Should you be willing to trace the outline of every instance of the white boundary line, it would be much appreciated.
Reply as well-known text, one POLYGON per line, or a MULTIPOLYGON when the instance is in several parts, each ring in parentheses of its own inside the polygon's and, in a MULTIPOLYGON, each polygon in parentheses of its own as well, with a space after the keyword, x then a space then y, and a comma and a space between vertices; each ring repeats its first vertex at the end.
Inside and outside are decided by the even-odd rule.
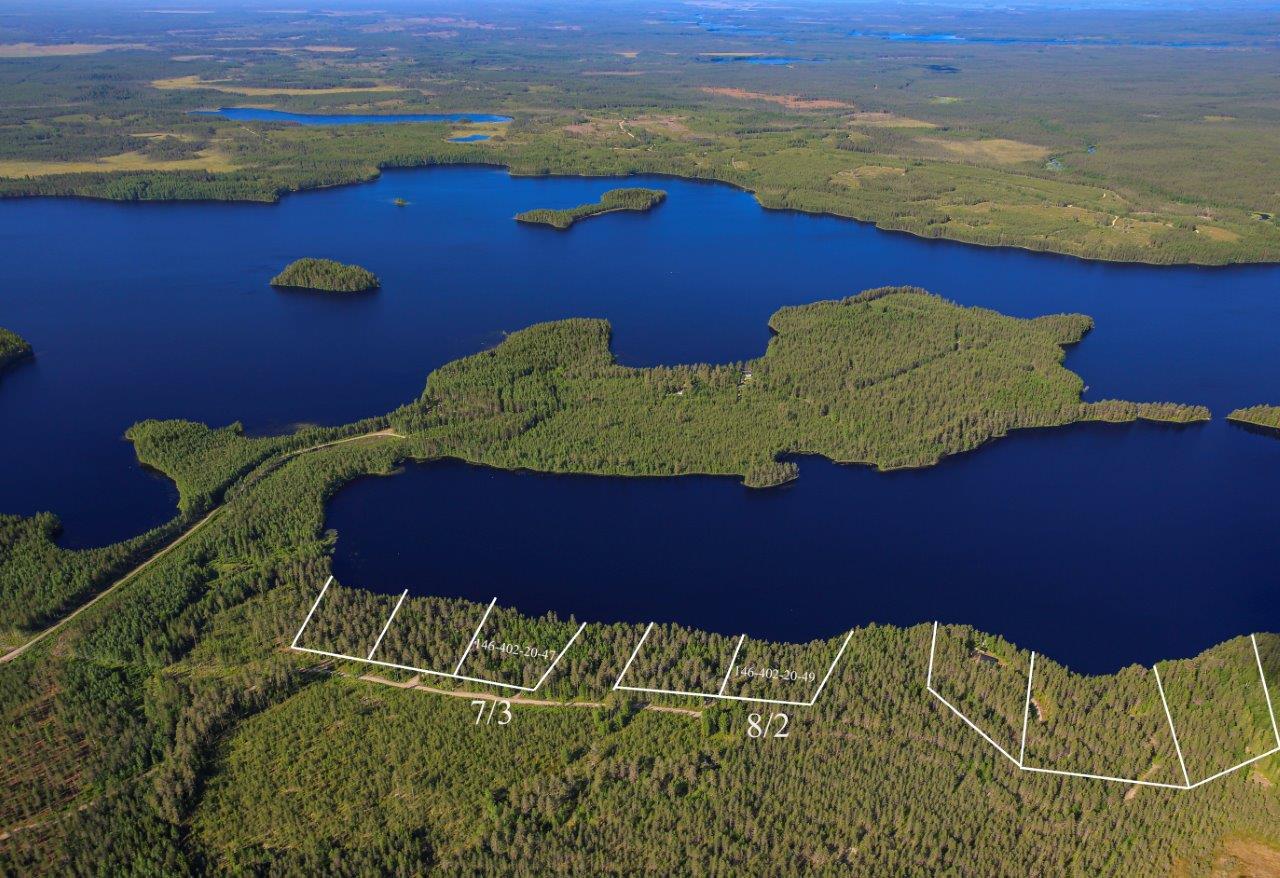
POLYGON ((379 634, 377 639, 368 654, 367 659, 372 659, 386 634, 392 622, 408 594, 408 589, 405 589, 396 604, 379 634))
POLYGON ((1270 695, 1256 639, 1256 635, 1251 635, 1252 642, 1256 660, 1262 684, 1274 735, 1277 743, 1277 748, 1280 748, 1280 727, 1277 726, 1277 721, 1270 695))
POLYGON ((1179 761, 1185 784, 1189 787, 1191 783, 1184 758, 1177 735, 1175 726, 1164 691, 1157 665, 1153 665, 1152 669, 1165 713, 1168 720, 1171 735, 1179 761))
POLYGON ((631 686, 625 686, 620 682, 628 671, 653 628, 655 623, 650 622, 636 645, 613 686, 614 690, 699 698, 705 698, 752 703, 760 703, 802 707, 812 707, 825 687, 838 663, 843 655, 853 634, 852 629, 847 633, 836 655, 823 678, 809 700, 799 701, 723 694, 739 652, 746 636, 741 636, 719 691, 715 693, 631 686))
POLYGON ((1028 674, 1027 697, 1025 706, 1020 756, 1015 758, 937 691, 932 684, 939 622, 934 622, 926 680, 926 690, 1020 770, 1033 773, 1079 778, 1182 791, 1192 790, 1276 754, 1280 754, 1280 728, 1277 723, 1255 635, 1251 636, 1263 690, 1277 743, 1276 747, 1193 783, 1187 773, 1174 725, 1157 669, 1152 666, 1182 769, 1185 783, 1178 784, 1032 766, 1025 764, 1026 737, 1036 653, 1032 652, 1028 674))
MULTIPOLYGON (((290 646, 290 650, 324 656, 331 658, 373 665, 443 678, 482 684, 529 693, 536 692, 549 677, 561 659, 585 628, 586 623, 582 623, 548 666, 534 686, 526 686, 464 675, 456 672, 450 673, 378 660, 372 658, 400 607, 407 595, 407 589, 402 595, 383 628, 374 647, 366 658, 300 646, 297 644, 333 580, 330 575, 290 646)), ((496 596, 486 610, 481 623, 463 655, 464 661, 496 601, 496 596)))
POLYGON ((1027 687, 1021 738, 1020 752, 1018 763, 1022 767, 1025 763, 1026 743, 1030 708, 1032 700, 1032 682, 1034 673, 1035 659, 1036 655, 1034 651, 1031 654, 1028 675, 1027 687))
POLYGON ((582 622, 578 628, 565 645, 557 654, 556 659, 552 661, 534 686, 531 691, 536 691, 550 675, 561 655, 567 652, 577 638, 586 627, 586 623, 582 622))
POLYGON ((464 663, 481 632, 496 602, 496 595, 486 608, 476 629, 458 661, 454 671, 455 675, 459 673, 464 663))
POLYGON ((739 639, 736 645, 729 664, 717 694, 722 695, 730 679, 738 657, 746 636, 744 632, 739 639))
POLYGON ((827 684, 837 664, 842 657, 852 637, 853 632, 851 629, 847 634, 830 666, 829 667, 826 674, 809 701, 810 706, 814 705, 827 684))
POLYGON ((311 619, 332 582, 334 577, 331 574, 326 581, 292 642, 291 648, 296 648, 299 641, 305 628, 309 623, 311 619))
POLYGON ((616 690, 621 689, 621 681, 623 677, 630 668, 638 654, 642 646, 654 627, 654 623, 650 622, 634 648, 631 654, 614 684, 613 689, 616 690))

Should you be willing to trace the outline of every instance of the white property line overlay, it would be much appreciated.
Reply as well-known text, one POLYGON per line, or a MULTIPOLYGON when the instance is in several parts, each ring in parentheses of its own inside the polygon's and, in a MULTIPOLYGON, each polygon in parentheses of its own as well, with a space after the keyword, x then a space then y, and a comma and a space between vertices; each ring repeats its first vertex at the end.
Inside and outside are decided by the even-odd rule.
POLYGON ((934 622, 925 689, 1020 770, 1038 773, 1177 790, 1192 790, 1280 752, 1280 734, 1255 634, 1250 636, 1276 743, 1274 748, 1193 783, 1189 778, 1178 740, 1174 723, 1157 669, 1152 667, 1182 770, 1185 782, 1181 784, 1168 783, 1032 766, 1025 763, 1026 740, 1031 701, 1032 681, 1036 654, 1032 652, 1028 674, 1027 695, 1024 713, 1020 754, 1016 759, 936 690, 932 683, 939 624, 934 622))
POLYGON ((455 675, 459 673, 466 659, 469 655, 479 636, 496 602, 496 595, 485 610, 467 646, 462 653, 454 670, 455 675))
POLYGON ((459 660, 457 667, 453 673, 444 672, 372 659, 408 592, 403 592, 383 627, 373 647, 365 658, 298 646, 301 637, 333 580, 331 575, 326 581, 289 648, 297 651, 439 677, 495 686, 501 688, 529 692, 536 692, 549 677, 561 658, 570 648, 585 628, 586 623, 581 623, 535 684, 531 687, 464 675, 457 672, 471 651, 496 601, 496 596, 488 606, 476 630, 459 660))
POLYGON ((1171 735, 1179 761, 1185 784, 1190 786, 1190 780, 1185 761, 1177 735, 1175 725, 1167 701, 1157 666, 1153 664, 1152 669, 1165 713, 1168 721, 1171 735))
POLYGON ((377 639, 368 654, 366 660, 372 659, 377 650, 390 627, 391 623, 404 601, 408 593, 408 589, 405 589, 396 604, 379 634, 377 639))
POLYGON ((700 698, 706 698, 753 703, 764 703, 790 706, 809 707, 813 706, 828 682, 845 651, 853 633, 852 629, 848 632, 822 680, 808 701, 798 701, 724 694, 724 689, 727 685, 746 635, 741 635, 725 676, 718 692, 714 693, 630 686, 622 686, 622 681, 652 630, 655 623, 650 622, 636 645, 613 686, 613 690, 617 690, 700 698))

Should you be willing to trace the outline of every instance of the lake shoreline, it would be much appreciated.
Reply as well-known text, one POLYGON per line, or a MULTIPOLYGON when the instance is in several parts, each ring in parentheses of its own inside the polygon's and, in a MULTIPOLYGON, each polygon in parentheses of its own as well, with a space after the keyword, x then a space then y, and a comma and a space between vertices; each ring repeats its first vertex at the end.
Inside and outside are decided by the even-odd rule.
POLYGON ((758 191, 733 181, 711 176, 686 176, 669 172, 639 171, 623 174, 541 173, 523 174, 513 170, 507 161, 486 159, 482 154, 459 161, 429 161, 401 164, 379 164, 372 173, 361 178, 296 188, 281 188, 271 198, 202 198, 120 199, 80 194, 12 194, 0 192, 0 200, 77 200, 137 204, 253 204, 276 205, 286 196, 373 183, 380 179, 385 171, 408 171, 473 167, 506 170, 510 177, 536 179, 625 180, 648 177, 711 185, 721 185, 752 195, 761 210, 837 219, 873 228, 881 232, 907 236, 921 241, 961 245, 995 251, 1006 250, 1071 259, 1085 263, 1158 268, 1189 268, 1221 270, 1280 266, 1280 259, 1240 259, 1209 262, 1195 261, 1167 261, 1082 255, 1048 247, 1035 247, 1022 244, 992 244, 943 235, 925 235, 903 227, 841 213, 772 206, 763 202, 758 191))

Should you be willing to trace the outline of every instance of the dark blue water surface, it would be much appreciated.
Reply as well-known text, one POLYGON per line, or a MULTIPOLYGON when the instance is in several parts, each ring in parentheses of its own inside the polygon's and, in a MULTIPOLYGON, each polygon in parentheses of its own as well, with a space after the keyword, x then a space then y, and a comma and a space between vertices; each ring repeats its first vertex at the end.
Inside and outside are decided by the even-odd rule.
POLYGON ((298 113, 251 107, 224 107, 216 110, 206 110, 192 111, 196 115, 212 115, 240 121, 290 122, 305 125, 332 126, 337 125, 415 123, 432 122, 465 123, 510 123, 513 117, 478 113, 412 114, 320 114, 298 113))
MULTIPOLYGON (((617 180, 511 178, 501 169, 456 168, 391 172, 375 183, 288 196, 279 204, 125 204, 65 200, 0 201, 0 323, 30 339, 38 358, 0 375, 0 512, 56 511, 65 521, 64 545, 95 545, 130 536, 173 515, 175 495, 167 480, 143 472, 121 434, 139 418, 182 417, 270 432, 303 421, 335 424, 387 411, 420 393, 427 371, 533 322, 572 316, 608 317, 619 358, 630 364, 747 359, 762 352, 774 309, 885 284, 916 283, 955 300, 1025 317, 1071 309, 1093 315, 1098 326, 1066 359, 1090 386, 1087 397, 1204 402, 1220 417, 1233 407, 1280 399, 1280 268, 1147 268, 920 240, 837 219, 761 210, 750 196, 726 187, 666 179, 628 181, 667 189, 668 201, 649 214, 611 213, 552 236, 511 221, 519 210, 592 203, 617 180), (375 296, 331 297, 275 292, 267 281, 299 256, 324 256, 367 266, 383 280, 375 296)), ((1089 671, 1189 654, 1237 633, 1280 629, 1273 576, 1280 567, 1280 440, 1216 421, 1191 428, 1093 425, 1018 434, 925 471, 886 474, 804 458, 795 485, 765 492, 745 490, 733 479, 634 480, 503 473, 451 464, 416 466, 398 477, 359 481, 332 500, 329 523, 340 532, 336 568, 345 584, 499 600, 532 612, 552 608, 587 619, 677 620, 729 633, 801 639, 869 622, 957 621, 978 625, 1089 671)))

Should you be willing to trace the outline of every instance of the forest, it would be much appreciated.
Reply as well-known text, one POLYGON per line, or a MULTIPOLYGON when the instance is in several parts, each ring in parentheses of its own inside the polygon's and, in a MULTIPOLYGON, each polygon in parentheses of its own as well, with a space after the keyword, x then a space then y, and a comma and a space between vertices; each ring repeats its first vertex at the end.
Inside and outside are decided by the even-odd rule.
POLYGON ((390 415, 392 426, 410 438, 419 457, 448 456, 505 468, 626 475, 734 474, 754 488, 782 484, 798 474, 790 455, 819 454, 841 463, 869 464, 883 470, 927 466, 1020 428, 1060 426, 1082 421, 1131 421, 1139 418, 1184 423, 1208 419, 1208 411, 1198 406, 1080 401, 1084 382, 1062 366, 1063 346, 1078 342, 1093 322, 1083 315, 1055 315, 1024 321, 979 308, 962 308, 917 288, 881 288, 845 299, 782 309, 769 320, 772 337, 765 355, 747 362, 634 369, 618 365, 609 350, 609 324, 580 318, 540 325, 512 334, 495 349, 447 365, 430 374, 422 399, 390 415))
POLYGON ((362 292, 377 289, 380 285, 377 276, 361 266, 341 263, 333 260, 316 258, 304 258, 293 261, 271 280, 271 286, 279 288, 297 288, 329 292, 362 292))
MULTIPOLYGON (((1222 858, 1279 844, 1280 805, 1271 789, 1280 767, 1273 762, 1183 795, 1014 773, 923 692, 929 628, 858 628, 821 701, 795 716, 785 741, 747 737, 748 709, 669 699, 692 713, 665 713, 608 689, 641 632, 636 625, 590 625, 537 696, 551 705, 513 705, 510 727, 478 726, 469 691, 425 680, 460 697, 386 684, 413 682, 391 672, 358 679, 368 668, 286 650, 328 572, 322 498, 359 473, 388 472, 404 449, 391 437, 337 445, 290 459, 230 498, 220 516, 178 551, 32 651, 0 667, 0 703, 8 794, 0 807, 0 863, 9 873, 68 872, 417 874, 653 872, 678 855, 692 871, 784 874, 1131 874, 1142 871, 1206 874, 1222 858)), ((1083 679, 1045 660, 1036 756, 1069 764, 1113 763, 1139 772, 1169 759, 1149 729, 1154 693, 1137 672, 1083 679)), ((1265 725, 1235 641, 1167 671, 1195 769, 1264 740, 1265 725)), ((999 707, 1025 651, 969 628, 947 627, 934 680, 956 699, 999 707), (973 659, 978 650, 1000 658, 999 666, 973 659)), ((458 655, 483 608, 463 601, 416 597, 400 613, 388 654, 434 668, 458 655)), ((730 647, 729 639, 666 625, 635 670, 637 682, 713 681, 730 647)), ((368 649, 392 598, 339 587, 308 627, 303 646, 368 649)), ((507 615, 496 617, 487 635, 524 642, 559 644, 573 620, 507 615)), ((830 643, 770 647, 794 663, 830 661, 830 643)), ((1268 672, 1280 672, 1280 639, 1259 638, 1268 672)))
MULTIPOLYGON (((466 162, 507 166, 513 174, 625 176, 644 172, 720 181, 751 191, 765 208, 835 214, 922 236, 1123 261, 1213 264, 1278 260, 1280 253, 1280 202, 1267 181, 1275 177, 1276 99, 1256 13, 1242 12, 1227 24, 1184 9, 1169 23, 1114 10, 1083 22, 1064 12, 1048 25, 1070 34, 1093 27, 1152 39, 1045 44, 1029 25, 978 12, 961 23, 945 17, 933 25, 979 36, 947 42, 884 41, 850 28, 846 8, 815 2, 812 20, 760 23, 764 10, 705 10, 692 18, 648 19, 635 9, 547 8, 536 13, 545 27, 526 28, 524 6, 491 10, 465 27, 442 25, 435 37, 399 13, 370 11, 345 22, 310 13, 229 12, 194 22, 190 31, 159 28, 154 16, 125 13, 98 28, 91 14, 79 28, 51 12, 16 23, 14 38, 35 45, 119 30, 119 45, 146 47, 70 56, 0 59, 0 196, 73 195, 122 200, 274 200, 292 191, 370 180, 383 168, 466 162), (190 111, 244 101, 294 112, 389 113, 480 111, 510 115, 516 121, 484 142, 454 143, 451 124, 305 126, 193 116, 190 111), (1194 27, 1208 27, 1215 37, 1204 46, 1182 39, 1194 27), (1005 43, 980 40, 990 29, 1019 31, 1005 43), (775 55, 794 63, 751 63, 775 55), (1234 64, 1219 63, 1228 46, 1234 64)), ((869 6, 871 18, 899 15, 869 6)))
POLYGON ((845 299, 782 309, 769 320, 773 337, 763 357, 740 363, 629 368, 616 363, 609 348, 610 328, 605 321, 576 319, 540 324, 512 334, 496 347, 445 365, 430 374, 422 397, 386 415, 334 428, 308 428, 281 436, 247 437, 238 422, 217 429, 182 420, 143 420, 125 432, 141 463, 173 478, 179 493, 178 515, 165 524, 122 543, 73 552, 57 546, 57 516, 0 516, 0 635, 15 643, 80 604, 163 545, 219 509, 230 492, 246 490, 294 457, 362 436, 396 440, 401 456, 428 461, 446 457, 508 469, 632 476, 733 475, 754 489, 779 485, 798 477, 794 455, 818 454, 838 462, 892 469, 929 466, 1020 429, 1097 421, 1119 423, 1141 419, 1188 425, 1210 418, 1204 406, 1159 402, 1081 401, 1082 380, 1062 366, 1063 346, 1078 342, 1093 324, 1084 315, 1052 315, 1024 321, 981 308, 963 308, 915 287, 873 289, 845 299))
POLYGON ((1280 407, 1269 405, 1258 405, 1235 410, 1228 414, 1227 419, 1234 422, 1276 430, 1280 430, 1280 407))
MULTIPOLYGON (((178 483, 181 513, 159 532, 96 551, 58 549, 54 517, 4 518, 0 576, 7 644, 15 645, 98 592, 102 597, 22 651, 0 660, 0 740, 7 794, 0 803, 0 868, 7 874, 61 872, 421 874, 653 871, 671 855, 673 837, 694 871, 842 874, 858 868, 877 873, 1123 873, 1159 866, 1205 872, 1221 858, 1280 844, 1276 760, 1180 796, 1013 774, 978 736, 966 734, 923 691, 928 629, 857 628, 818 704, 795 714, 787 741, 748 737, 748 709, 611 690, 642 630, 631 624, 589 624, 562 656, 577 621, 496 608, 472 649, 467 640, 483 608, 454 598, 410 598, 377 643, 394 598, 336 584, 317 608, 298 645, 360 657, 375 643, 384 661, 450 670, 461 654, 464 674, 531 685, 557 660, 535 703, 512 701, 515 728, 477 726, 471 698, 501 695, 486 688, 287 650, 328 574, 335 534, 324 529, 324 502, 341 485, 364 474, 390 474, 402 459, 449 455, 513 466, 624 472, 717 470, 763 485, 795 473, 770 455, 797 449, 894 467, 954 452, 1019 426, 1148 416, 1191 421, 1207 415, 1194 407, 1079 402, 1080 380, 1061 366, 1062 350, 1092 325, 1080 314, 1024 320, 955 305, 913 288, 888 288, 777 312, 768 352, 750 363, 630 369, 612 362, 606 323, 580 320, 538 325, 432 373, 424 397, 385 418, 267 438, 180 421, 143 421, 128 432, 140 458, 178 483), (936 362, 956 359, 962 393, 932 378, 936 362), (1017 820, 971 820, 993 803, 1017 820), (869 430, 871 414, 893 411, 892 429, 869 430), (573 425, 604 432, 594 446, 573 425)), ((1116 763, 1136 773, 1168 770, 1168 756, 1147 734, 1152 694, 1136 673, 1082 678, 1044 658, 1036 754, 1063 764, 1116 763)), ((1266 729, 1237 641, 1166 671, 1198 771, 1265 744, 1266 729)), ((628 685, 709 690, 723 672, 731 639, 663 623, 628 673, 628 685)), ((1010 682, 973 654, 996 655, 1013 668, 1024 653, 994 636, 948 627, 935 681, 982 716, 997 717, 1010 682)), ((803 644, 748 643, 742 665, 796 668, 800 681, 733 679, 730 691, 807 699, 813 674, 832 663, 836 639, 803 644)), ((1267 672, 1280 677, 1280 639, 1259 638, 1267 672)))
MULTIPOLYGON (((326 525, 326 503, 355 478, 394 475, 405 461, 445 458, 542 472, 661 476, 708 472, 764 489, 797 478, 803 454, 886 469, 928 466, 1021 429, 1152 419, 1194 431, 1210 412, 1181 402, 1083 401, 1083 379, 1064 367, 1064 352, 1094 325, 1080 313, 1024 319, 957 305, 913 287, 892 287, 776 311, 766 349, 754 360, 628 368, 613 357, 609 323, 579 318, 529 326, 431 372, 420 397, 379 418, 267 436, 182 420, 140 420, 125 433, 140 463, 172 478, 180 499, 170 522, 122 542, 87 550, 61 547, 57 515, 0 516, 0 875, 566 875, 623 874, 985 876, 1263 875, 1280 857, 1280 755, 1190 791, 1176 791, 1020 772, 927 692, 930 625, 856 627, 817 703, 789 711, 789 737, 752 734, 770 707, 613 689, 645 628, 610 620, 582 620, 495 607, 471 645, 484 605, 442 596, 409 596, 384 630, 398 597, 337 580, 318 606, 339 535, 326 525), (539 691, 495 706, 508 690, 289 649, 313 606, 299 646, 417 666, 530 685, 558 658, 539 691)), ((1035 22, 1006 10, 926 11, 817 2, 801 15, 747 5, 546 4, 456 8, 431 0, 418 9, 352 9, 350 14, 220 7, 189 16, 127 6, 76 14, 38 5, 0 22, 0 196, 274 201, 291 192, 372 179, 383 168, 481 162, 529 175, 662 173, 741 186, 767 208, 838 214, 923 236, 1127 261, 1216 264, 1280 260, 1273 46, 1265 13, 1170 10, 1049 10, 1035 22), (504 112, 516 120, 486 142, 453 143, 450 124, 308 127, 191 115, 192 110, 235 103, 307 112, 504 112), (955 35, 939 42, 897 38, 906 29, 955 35)), ((1006 747, 1027 727, 1028 763, 1158 781, 1205 777, 1271 747, 1273 729, 1259 671, 1280 699, 1280 636, 1241 638, 1159 664, 1164 690, 1143 667, 1086 677, 1043 655, 1028 687, 1029 650, 992 633, 942 624, 932 683, 1006 747), (1163 723, 1166 696, 1180 739, 1163 723)), ((848 632, 839 618, 811 643, 744 642, 740 666, 794 668, 799 680, 723 677, 737 639, 658 620, 625 676, 630 685, 804 699, 848 632)), ((1239 423, 1278 427, 1275 406, 1233 411, 1239 423)), ((0 352, 25 348, 0 331, 0 352)))
POLYGON ((602 194, 598 202, 580 205, 569 209, 535 209, 518 213, 514 219, 521 223, 547 225, 560 230, 566 230, 579 220, 615 211, 625 211, 646 212, 661 203, 666 197, 666 191, 643 188, 620 188, 609 190, 602 194))

